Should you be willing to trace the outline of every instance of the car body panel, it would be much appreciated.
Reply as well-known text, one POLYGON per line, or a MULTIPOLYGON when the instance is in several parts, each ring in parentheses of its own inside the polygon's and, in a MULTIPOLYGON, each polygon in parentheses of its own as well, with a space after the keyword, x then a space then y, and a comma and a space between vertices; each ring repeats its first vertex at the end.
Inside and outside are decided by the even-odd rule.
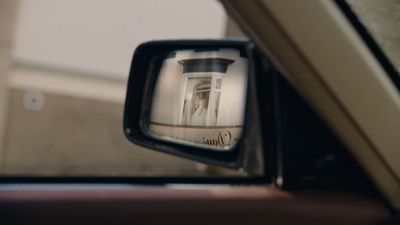
POLYGON ((70 188, 72 187, 67 185, 50 186, 42 186, 17 188, 13 186, 11 190, 4 189, 0 190, 0 209, 2 213, 0 220, 2 224, 123 224, 131 223, 138 224, 217 224, 221 223, 233 225, 238 224, 350 224, 378 224, 390 218, 390 214, 385 207, 371 199, 347 193, 333 192, 316 192, 290 193, 277 189, 266 187, 204 187, 199 186, 167 188, 163 187, 120 187, 108 188, 92 186, 70 188))
POLYGON ((397 136, 400 132, 400 98, 399 93, 386 75, 384 70, 333 1, 273 1, 265 0, 248 2, 238 1, 222 1, 230 13, 250 36, 257 46, 272 59, 287 79, 319 113, 336 132, 349 148, 354 156, 392 203, 395 208, 400 208, 400 166, 398 162, 400 158, 400 140, 397 136))

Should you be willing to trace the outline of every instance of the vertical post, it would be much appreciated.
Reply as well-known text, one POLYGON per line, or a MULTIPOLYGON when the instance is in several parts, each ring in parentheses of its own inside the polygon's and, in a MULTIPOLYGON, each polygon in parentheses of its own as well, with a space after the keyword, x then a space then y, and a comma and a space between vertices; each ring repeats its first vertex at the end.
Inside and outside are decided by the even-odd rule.
MULTIPOLYGON (((5 140, 6 124, 9 88, 8 90, 8 78, 9 72, 11 68, 12 46, 15 22, 16 18, 17 9, 18 1, 12 0, 1 0, 0 3, 0 169, 2 168, 2 164, 4 155, 4 149, 5 145, 4 140, 5 140)), ((1 169, 0 173, 2 173, 1 169)))

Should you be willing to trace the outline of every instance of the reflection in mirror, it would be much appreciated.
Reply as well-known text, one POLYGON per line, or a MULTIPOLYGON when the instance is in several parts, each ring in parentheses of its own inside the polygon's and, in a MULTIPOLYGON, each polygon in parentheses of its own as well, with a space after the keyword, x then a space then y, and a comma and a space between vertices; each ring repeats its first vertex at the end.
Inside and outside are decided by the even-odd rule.
POLYGON ((149 120, 146 125, 150 135, 159 139, 203 147, 210 150, 219 151, 230 151, 241 136, 244 117, 248 70, 248 60, 237 49, 195 49, 193 50, 182 50, 171 52, 163 63, 156 83, 149 120))

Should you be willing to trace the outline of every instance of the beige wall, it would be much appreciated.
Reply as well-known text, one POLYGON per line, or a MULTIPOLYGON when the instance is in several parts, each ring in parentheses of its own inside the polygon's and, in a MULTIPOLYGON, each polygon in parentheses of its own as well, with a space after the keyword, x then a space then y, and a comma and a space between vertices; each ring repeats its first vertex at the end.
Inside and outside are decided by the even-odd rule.
POLYGON ((51 66, 57 68, 88 72, 95 76, 101 76, 123 80, 127 79, 132 54, 137 45, 143 42, 156 39, 199 38, 223 38, 226 18, 222 5, 216 0, 123 0, 57 0, 20 0, 19 12, 17 21, 14 54, 15 59, 21 62, 51 66))
POLYGON ((127 141, 122 131, 122 123, 125 91, 126 83, 93 77, 80 76, 63 72, 38 68, 19 68, 13 68, 9 81, 10 91, 8 106, 7 129, 5 136, 5 146, 3 156, 2 174, 14 175, 93 176, 185 176, 244 175, 236 171, 202 165, 198 163, 140 147, 127 141))
MULTIPOLYGON (((78 60, 83 55, 91 51, 84 45, 77 47, 89 50, 82 54, 76 49, 68 49, 68 44, 56 38, 58 34, 52 34, 53 29, 45 29, 44 25, 29 27, 34 21, 30 16, 39 14, 32 13, 42 4, 47 3, 54 5, 53 1, 42 1, 38 5, 30 1, 20 1, 16 37, 17 46, 14 50, 13 65, 10 72, 9 64, 13 29, 13 20, 17 12, 16 1, 0 1, 0 79, 0 114, 8 113, 4 124, 0 119, 0 128, 5 127, 6 132, 0 136, 5 138, 2 144, 3 150, 0 154, 2 164, 0 173, 10 175, 64 175, 68 176, 95 175, 99 176, 112 175, 147 176, 181 176, 244 175, 236 171, 203 165, 192 161, 145 149, 128 142, 122 132, 122 121, 127 72, 123 75, 125 79, 116 79, 113 68, 128 69, 134 45, 122 46, 127 43, 120 43, 116 35, 112 41, 103 43, 102 50, 111 54, 121 54, 117 57, 111 56, 110 64, 97 63, 99 71, 93 70, 79 65, 86 60, 78 60), (59 67, 50 60, 33 59, 29 61, 35 55, 57 59, 58 55, 52 55, 51 41, 61 41, 69 54, 71 67, 59 67), (103 48, 114 48, 128 48, 121 52, 103 48), (120 57, 124 58, 125 65, 119 65, 120 57), (40 52, 41 48, 50 51, 40 52), (74 65, 74 59, 80 63, 74 65), (9 89, 9 95, 4 94, 9 89)), ((189 37, 190 29, 197 29, 191 36, 201 36, 223 36, 223 25, 214 22, 212 27, 191 27, 181 30, 180 35, 189 37)), ((175 35, 169 29, 160 33, 166 37, 175 35)), ((164 30, 165 24, 159 24, 159 27, 150 27, 154 30, 164 30)), ((79 1, 67 1, 62 4, 77 5, 79 1)), ((93 34, 83 34, 83 38, 94 38, 93 34)), ((144 37, 140 35, 134 39, 135 43, 144 37)), ((223 19, 224 15, 217 15, 216 20, 223 19)), ((101 23, 97 23, 98 26, 92 29, 101 29, 101 23)), ((130 1, 119 1, 130 5, 130 1)), ((132 30, 126 33, 132 34, 132 30)), ((173 1, 178 4, 179 0, 173 1)))
MULTIPOLYGON (((34 81, 30 81, 30 86, 11 80, 11 89, 9 102, 6 138, 2 170, 3 174, 14 175, 65 175, 69 176, 84 175, 118 175, 141 176, 200 176, 218 174, 237 174, 233 171, 201 166, 194 162, 143 148, 135 145, 126 140, 122 131, 123 103, 110 99, 106 100, 93 96, 77 96, 70 93, 54 93, 38 86, 33 85, 34 81)), ((102 86, 98 84, 97 91, 112 90, 108 88, 104 85, 118 86, 123 84, 113 84, 108 81, 102 86)), ((76 77, 75 83, 82 82, 81 78, 76 77)), ((74 82, 70 80, 68 84, 74 86, 74 82)), ((53 78, 52 83, 57 83, 53 78)))
POLYGON ((43 92, 12 89, 10 97, 8 124, 8 130, 6 136, 6 145, 4 156, 3 173, 7 174, 32 175, 163 175, 171 175, 175 173, 192 175, 198 173, 194 163, 151 151, 145 150, 128 142, 125 138, 122 131, 122 124, 123 104, 65 96, 43 92), (39 110, 24 107, 24 99, 30 95, 41 95, 44 102, 43 108, 39 110))

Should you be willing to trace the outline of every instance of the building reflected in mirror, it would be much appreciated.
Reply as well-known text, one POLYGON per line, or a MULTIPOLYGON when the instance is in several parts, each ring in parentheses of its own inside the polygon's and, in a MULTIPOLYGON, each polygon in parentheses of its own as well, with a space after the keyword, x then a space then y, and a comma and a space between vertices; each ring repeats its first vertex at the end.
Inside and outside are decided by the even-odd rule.
POLYGON ((242 130, 246 95, 247 79, 247 58, 243 57, 237 49, 227 49, 199 50, 182 50, 173 52, 163 63, 156 86, 150 115, 149 128, 152 134, 160 138, 180 142, 209 147, 215 150, 229 150, 240 136, 242 130))

